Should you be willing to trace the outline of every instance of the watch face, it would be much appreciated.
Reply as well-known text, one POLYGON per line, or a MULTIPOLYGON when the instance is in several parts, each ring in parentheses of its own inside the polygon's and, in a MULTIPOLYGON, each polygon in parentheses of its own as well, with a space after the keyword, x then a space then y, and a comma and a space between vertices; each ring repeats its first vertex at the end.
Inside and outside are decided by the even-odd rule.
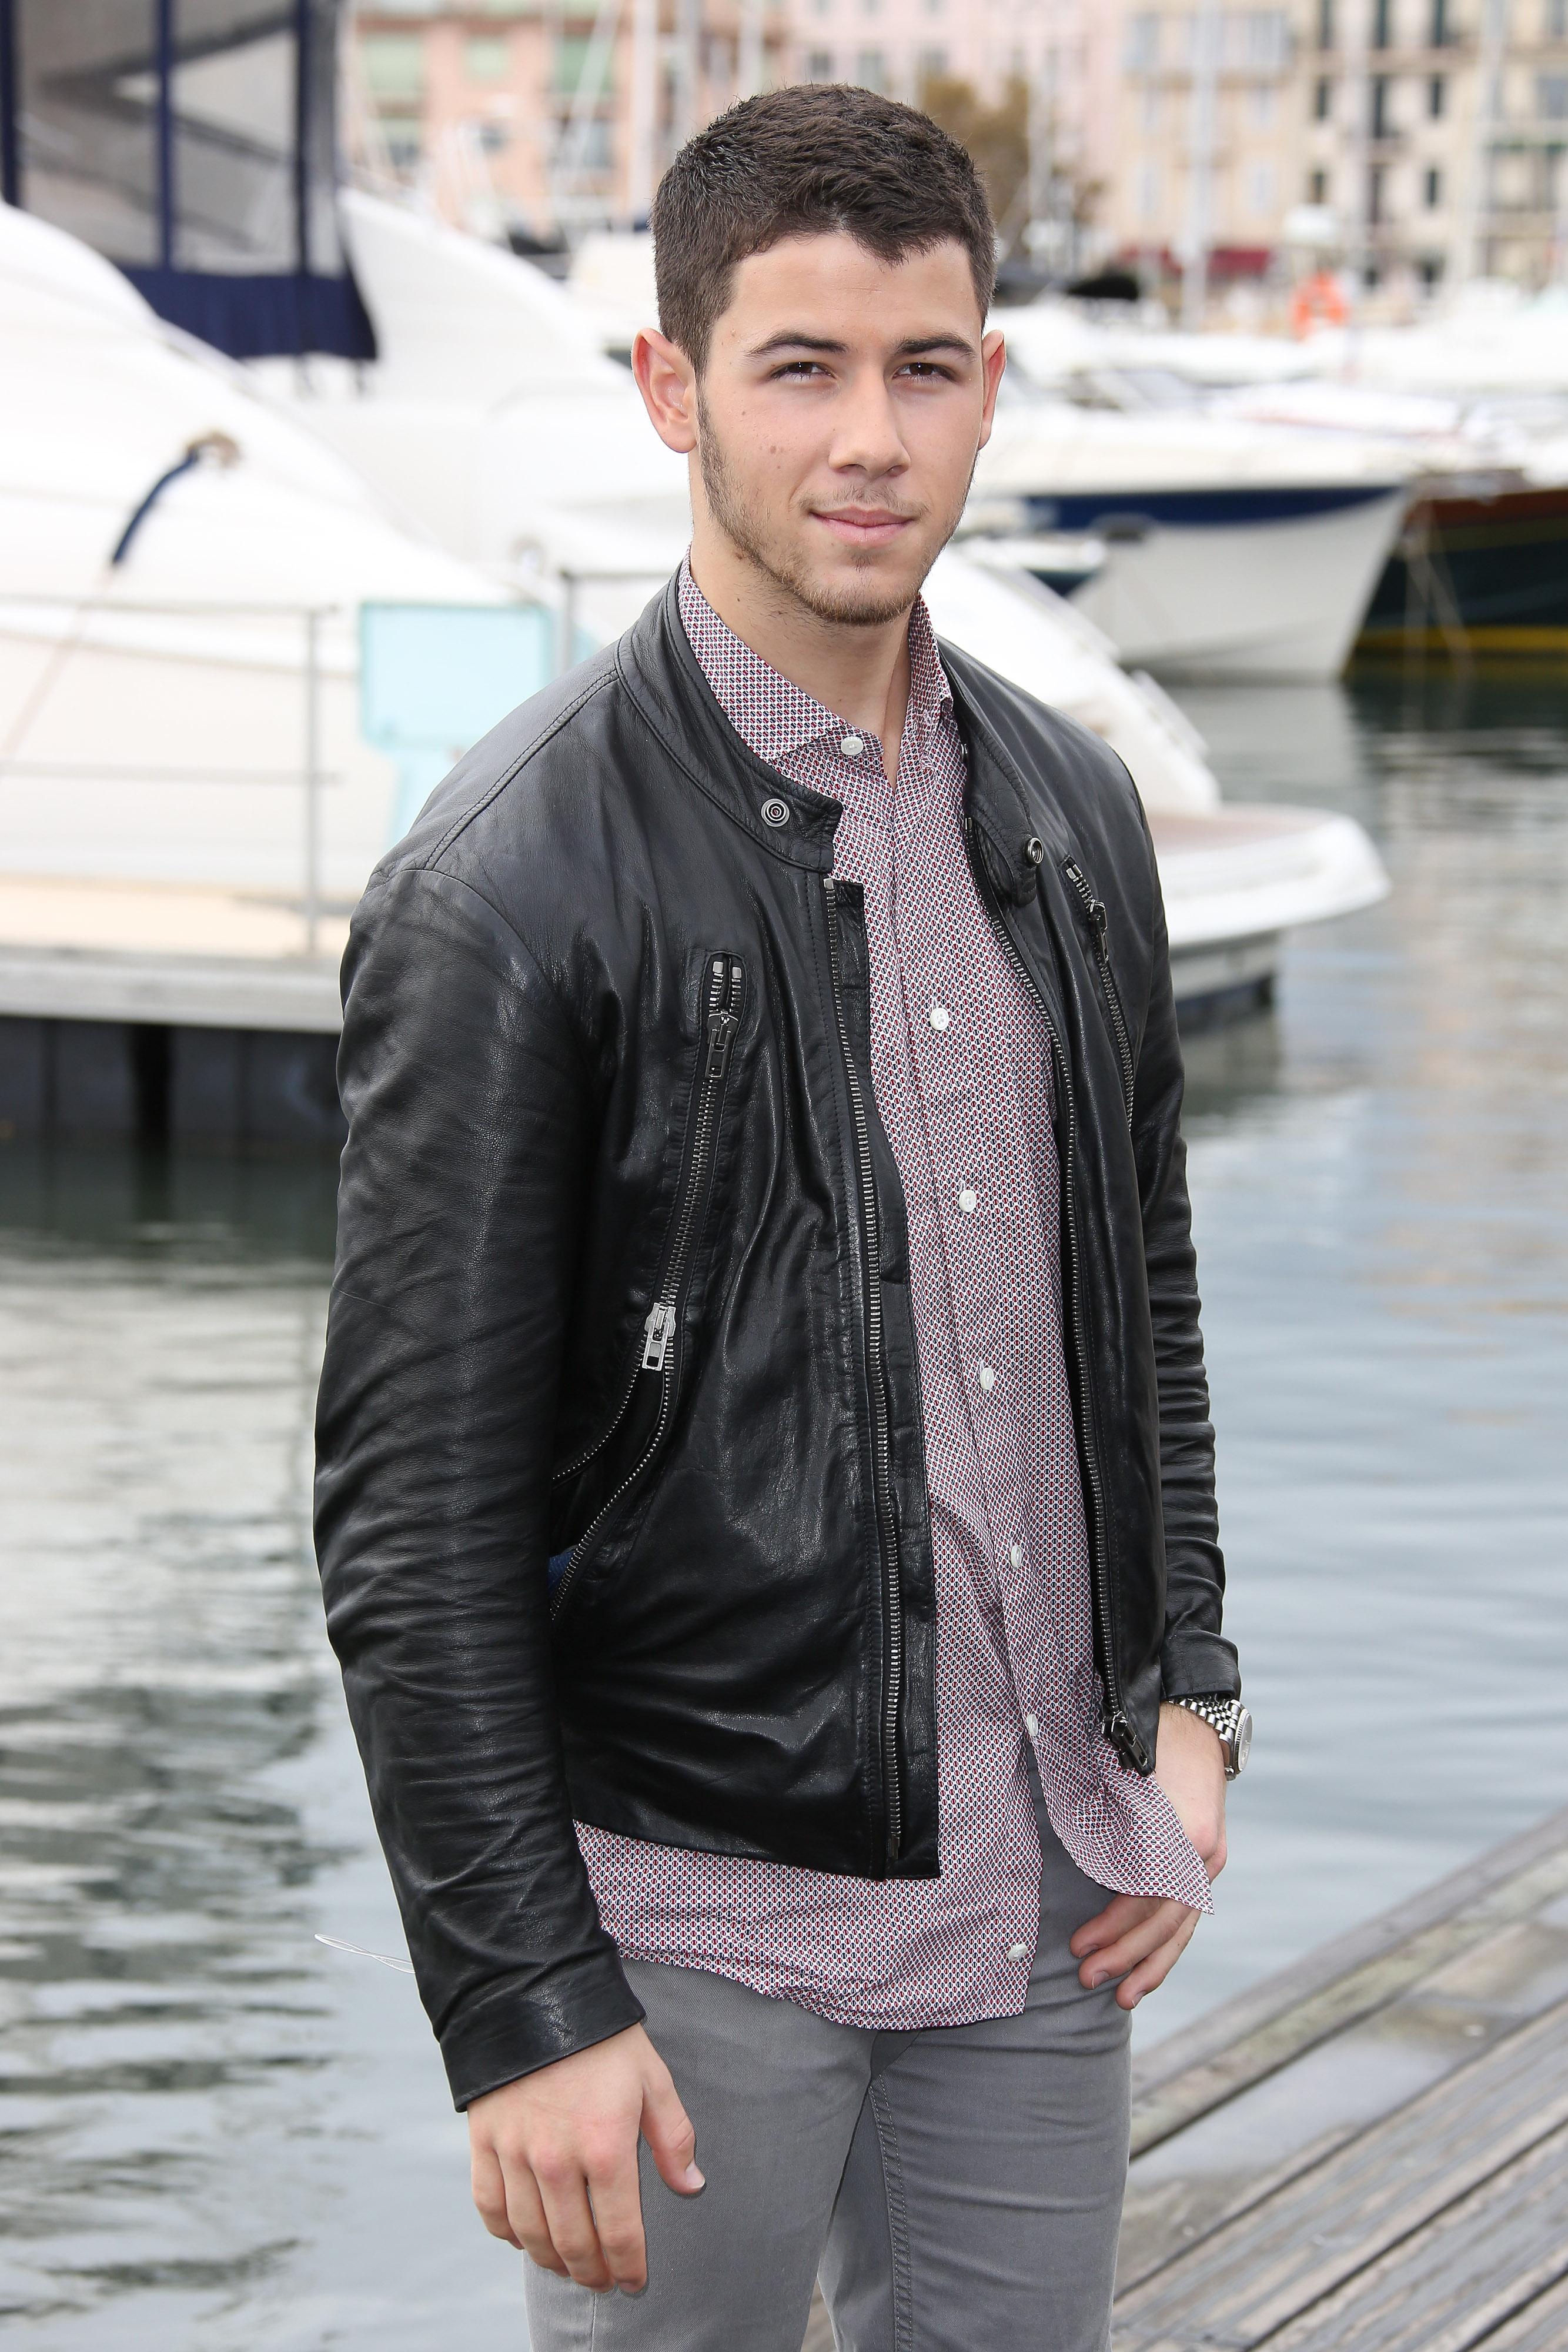
POLYGON ((1253 1720, 1249 1710, 1243 1706, 1239 1711, 1233 1739, 1234 1758, 1234 1771, 1238 1776, 1247 1765, 1252 1739, 1253 1720))

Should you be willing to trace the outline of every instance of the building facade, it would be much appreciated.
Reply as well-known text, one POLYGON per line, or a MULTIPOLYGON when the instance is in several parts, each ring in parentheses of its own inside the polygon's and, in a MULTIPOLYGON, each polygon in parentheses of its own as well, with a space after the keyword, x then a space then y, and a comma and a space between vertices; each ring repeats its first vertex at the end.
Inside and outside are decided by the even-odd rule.
POLYGON ((643 221, 655 181, 683 138, 738 96, 783 78, 791 41, 784 0, 604 0, 588 9, 563 0, 361 0, 353 14, 345 80, 350 152, 369 177, 419 185, 445 217, 481 235, 548 244, 588 228, 643 221))
POLYGON ((1534 287, 1559 278, 1568 256, 1568 0, 1296 0, 1271 9, 1147 5, 1119 11, 1113 165, 1102 218, 1111 246, 1151 269, 1180 268, 1198 243, 1210 253, 1210 281, 1300 273, 1322 260, 1350 269, 1367 288, 1414 297, 1475 276, 1500 276, 1534 287))

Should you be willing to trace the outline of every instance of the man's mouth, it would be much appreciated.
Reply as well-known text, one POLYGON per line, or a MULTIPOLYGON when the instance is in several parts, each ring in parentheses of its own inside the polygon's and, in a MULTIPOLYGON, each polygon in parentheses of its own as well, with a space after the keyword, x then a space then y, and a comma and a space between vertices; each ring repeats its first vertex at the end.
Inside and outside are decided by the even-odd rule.
POLYGON ((883 507, 850 507, 812 510, 813 518, 843 544, 860 549, 872 549, 893 544, 916 519, 914 514, 896 513, 883 507))

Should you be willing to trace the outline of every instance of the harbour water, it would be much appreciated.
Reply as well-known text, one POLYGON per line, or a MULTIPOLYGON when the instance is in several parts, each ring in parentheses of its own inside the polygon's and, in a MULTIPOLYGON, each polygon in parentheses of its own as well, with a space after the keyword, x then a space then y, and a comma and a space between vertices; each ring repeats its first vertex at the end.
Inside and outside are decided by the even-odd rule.
MULTIPOLYGON (((314 1942, 318 1932, 391 1953, 401 1944, 319 1618, 305 1517, 309 1414, 330 1244, 331 1171, 308 1166, 39 1153, 0 1149, 0 2321, 37 2352, 421 2352, 523 2346, 516 2258, 485 2239, 466 2203, 465 2144, 409 1979, 314 1942)), ((1568 1391, 1568 686, 1511 677, 1187 693, 1230 795, 1343 805, 1374 832, 1396 885, 1387 906, 1291 946, 1277 1016, 1193 1042, 1189 1129, 1236 1631, 1260 1728, 1215 1917, 1138 2025, 1151 2038, 1568 1799, 1568 1613, 1563 1607, 1568 1391)))

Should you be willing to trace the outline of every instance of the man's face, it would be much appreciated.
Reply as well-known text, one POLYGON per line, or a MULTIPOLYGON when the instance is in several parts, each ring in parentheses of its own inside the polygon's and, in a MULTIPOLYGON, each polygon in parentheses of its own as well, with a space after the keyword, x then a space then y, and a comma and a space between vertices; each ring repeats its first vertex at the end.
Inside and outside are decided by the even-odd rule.
POLYGON ((671 345, 656 339, 685 379, 684 398, 671 401, 690 435, 673 433, 653 382, 657 353, 639 355, 638 375, 660 433, 673 446, 695 449, 694 505, 744 559, 819 618, 841 625, 883 624, 907 610, 963 509, 977 451, 988 436, 1003 358, 1000 334, 985 335, 967 256, 956 239, 892 264, 873 255, 844 233, 792 237, 740 263, 698 379, 671 345))

